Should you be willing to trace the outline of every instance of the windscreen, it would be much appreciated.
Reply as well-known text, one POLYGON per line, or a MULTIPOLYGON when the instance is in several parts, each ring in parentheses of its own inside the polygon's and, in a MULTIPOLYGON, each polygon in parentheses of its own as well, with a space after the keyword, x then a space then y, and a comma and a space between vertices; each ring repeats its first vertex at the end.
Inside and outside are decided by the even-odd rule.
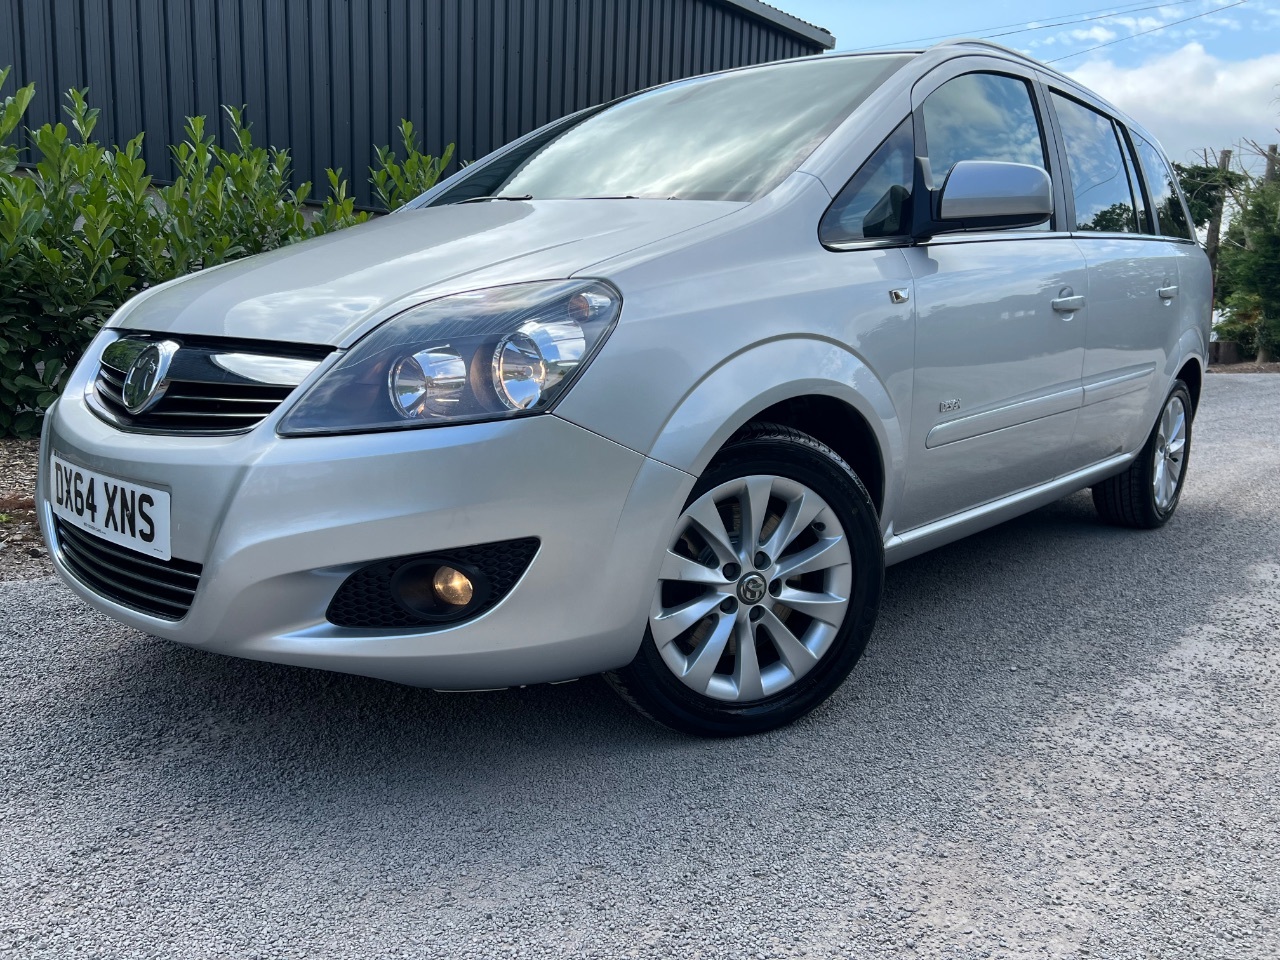
POLYGON ((537 136, 517 150, 477 169, 474 184, 467 177, 434 203, 450 203, 485 195, 540 199, 618 197, 699 200, 750 201, 766 193, 796 169, 818 144, 886 79, 911 58, 905 54, 872 56, 815 58, 684 80, 628 97, 548 136, 537 136))

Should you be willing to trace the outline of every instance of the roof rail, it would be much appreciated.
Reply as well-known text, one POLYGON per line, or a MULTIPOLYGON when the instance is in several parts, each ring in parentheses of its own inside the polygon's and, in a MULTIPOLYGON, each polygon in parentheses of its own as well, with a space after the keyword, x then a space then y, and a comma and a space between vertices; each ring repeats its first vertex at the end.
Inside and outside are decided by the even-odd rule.
POLYGON ((1061 71, 1018 50, 988 40, 973 38, 955 38, 938 43, 929 49, 936 49, 959 46, 964 47, 975 47, 994 51, 1059 76, 1066 77, 1061 71))
POLYGON ((1044 63, 1019 51, 987 40, 959 38, 938 43, 929 49, 933 50, 954 47, 976 48, 995 52, 1052 75, 1075 88, 1082 91, 1099 103, 1129 126, 1147 132, 1127 114, 1101 95, 1080 85, 1079 82, 1055 67, 1044 63))

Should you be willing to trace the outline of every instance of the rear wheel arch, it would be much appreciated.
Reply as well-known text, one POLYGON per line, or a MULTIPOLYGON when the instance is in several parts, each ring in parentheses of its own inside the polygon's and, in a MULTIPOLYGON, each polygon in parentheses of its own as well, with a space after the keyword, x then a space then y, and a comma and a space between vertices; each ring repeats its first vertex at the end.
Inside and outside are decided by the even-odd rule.
POLYGON ((1138 456, 1120 473, 1093 485, 1092 494, 1096 508, 1103 519, 1114 525, 1142 529, 1155 529, 1165 524, 1174 514, 1181 495, 1193 439, 1194 406, 1188 385, 1180 379, 1175 381, 1138 456))
POLYGON ((1192 414, 1198 409, 1203 381, 1203 371, 1199 360, 1193 357, 1187 360, 1174 379, 1180 380, 1186 385, 1191 397, 1192 414))

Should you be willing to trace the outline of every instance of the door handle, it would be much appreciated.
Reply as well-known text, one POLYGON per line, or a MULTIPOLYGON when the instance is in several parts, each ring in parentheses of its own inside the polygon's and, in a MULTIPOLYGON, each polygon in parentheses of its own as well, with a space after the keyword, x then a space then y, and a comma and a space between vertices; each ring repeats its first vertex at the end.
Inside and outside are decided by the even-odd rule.
POLYGON ((1064 313, 1074 313, 1084 308, 1086 301, 1084 296, 1080 295, 1072 295, 1057 298, 1051 301, 1052 308, 1056 311, 1064 313))
POLYGON ((1179 288, 1177 285, 1170 285, 1158 289, 1157 292, 1160 298, 1164 300, 1171 300, 1177 296, 1179 288))

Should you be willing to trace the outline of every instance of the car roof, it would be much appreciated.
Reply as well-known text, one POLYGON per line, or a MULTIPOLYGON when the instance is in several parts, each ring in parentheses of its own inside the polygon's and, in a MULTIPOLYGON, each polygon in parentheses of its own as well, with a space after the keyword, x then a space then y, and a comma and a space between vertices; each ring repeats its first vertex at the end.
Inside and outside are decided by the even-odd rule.
MULTIPOLYGON (((949 60, 965 56, 984 56, 1007 60, 1029 70, 1037 71, 1055 85, 1111 115, 1152 144, 1158 144, 1156 138, 1137 121, 1103 97, 1056 68, 1035 59, 1017 50, 986 40, 970 38, 957 38, 926 47, 864 51, 838 52, 820 55, 822 59, 830 59, 885 55, 910 56, 917 69, 928 70, 949 60)), ((804 57, 796 60, 812 60, 818 57, 804 57)), ((781 65, 776 61, 771 64, 762 64, 758 66, 781 65)))

